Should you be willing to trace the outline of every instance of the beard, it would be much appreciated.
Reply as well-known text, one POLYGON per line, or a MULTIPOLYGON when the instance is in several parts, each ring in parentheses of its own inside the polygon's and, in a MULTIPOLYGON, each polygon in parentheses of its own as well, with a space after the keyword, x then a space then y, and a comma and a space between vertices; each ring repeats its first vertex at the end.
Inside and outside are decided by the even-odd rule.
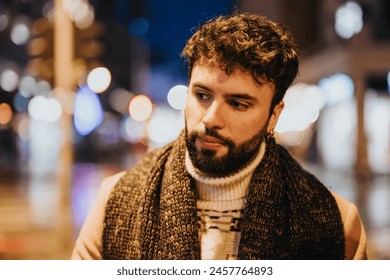
POLYGON ((206 128, 204 132, 196 131, 189 133, 186 125, 185 131, 186 133, 186 146, 193 165, 201 172, 214 177, 222 177, 237 172, 249 163, 254 158, 267 134, 266 130, 268 121, 261 130, 250 139, 238 145, 237 146, 231 138, 220 136, 216 130, 206 128), (196 139, 202 136, 208 136, 215 137, 225 145, 227 149, 227 153, 221 157, 216 155, 217 151, 205 148, 201 148, 198 150, 195 144, 196 139))

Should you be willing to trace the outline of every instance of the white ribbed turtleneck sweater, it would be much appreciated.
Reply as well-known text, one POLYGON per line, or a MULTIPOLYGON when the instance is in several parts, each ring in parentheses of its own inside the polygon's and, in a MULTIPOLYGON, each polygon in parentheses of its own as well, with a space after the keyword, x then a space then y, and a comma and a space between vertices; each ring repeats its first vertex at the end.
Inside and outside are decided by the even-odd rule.
POLYGON ((198 213, 198 217, 200 225, 199 236, 201 243, 201 259, 236 259, 241 230, 240 223, 243 217, 247 193, 252 175, 254 171, 262 159, 265 151, 265 142, 263 142, 255 158, 244 168, 238 172, 226 177, 211 177, 204 174, 194 167, 187 151, 186 156, 186 168, 190 175, 195 178, 198 198, 197 203, 198 213))

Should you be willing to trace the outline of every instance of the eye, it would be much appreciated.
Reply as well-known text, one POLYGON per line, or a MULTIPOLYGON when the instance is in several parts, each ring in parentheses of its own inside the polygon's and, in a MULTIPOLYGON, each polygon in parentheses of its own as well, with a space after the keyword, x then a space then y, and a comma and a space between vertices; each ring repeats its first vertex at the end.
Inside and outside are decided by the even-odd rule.
POLYGON ((206 101, 211 99, 211 96, 208 94, 200 91, 196 91, 198 92, 195 92, 195 94, 198 100, 202 101, 206 101))
POLYGON ((229 103, 229 105, 235 109, 243 111, 244 110, 248 109, 250 106, 249 104, 235 100, 231 100, 227 103, 229 103))

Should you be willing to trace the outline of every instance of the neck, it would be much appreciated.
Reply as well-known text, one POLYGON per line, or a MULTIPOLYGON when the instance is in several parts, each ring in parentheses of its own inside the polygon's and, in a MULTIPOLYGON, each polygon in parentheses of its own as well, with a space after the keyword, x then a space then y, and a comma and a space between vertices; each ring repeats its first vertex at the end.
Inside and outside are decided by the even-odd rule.
POLYGON ((265 152, 265 141, 260 146, 259 150, 252 160, 237 172, 221 177, 212 177, 200 171, 194 167, 187 150, 185 160, 186 168, 190 175, 196 180, 199 198, 209 200, 228 200, 241 198, 245 196, 249 185, 250 179, 254 171, 262 159, 265 152))

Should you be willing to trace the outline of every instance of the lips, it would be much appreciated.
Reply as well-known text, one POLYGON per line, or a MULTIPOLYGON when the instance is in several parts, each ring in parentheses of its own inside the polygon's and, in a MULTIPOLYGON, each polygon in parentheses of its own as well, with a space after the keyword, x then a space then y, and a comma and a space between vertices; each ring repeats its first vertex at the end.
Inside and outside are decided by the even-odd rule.
POLYGON ((226 145, 222 141, 216 138, 209 136, 202 136, 198 138, 198 140, 201 146, 205 148, 211 149, 215 149, 220 147, 224 145, 226 145))
POLYGON ((222 144, 224 143, 220 140, 214 137, 208 136, 202 136, 199 138, 203 141, 213 143, 217 143, 222 144))

